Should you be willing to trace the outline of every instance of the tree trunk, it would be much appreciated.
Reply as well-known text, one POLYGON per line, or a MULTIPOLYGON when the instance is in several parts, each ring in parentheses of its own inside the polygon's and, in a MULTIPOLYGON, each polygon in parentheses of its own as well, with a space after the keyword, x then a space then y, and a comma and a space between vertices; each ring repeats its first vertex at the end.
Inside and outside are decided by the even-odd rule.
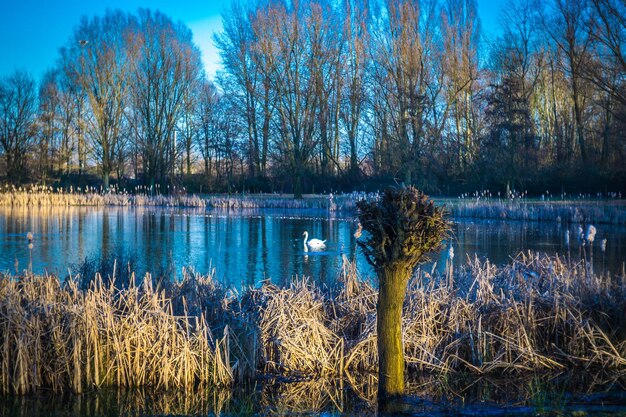
POLYGON ((302 171, 300 167, 297 167, 294 174, 293 191, 295 200, 296 199, 301 199, 302 197, 302 171))
POLYGON ((349 130, 348 134, 350 150, 350 173, 353 180, 359 177, 359 173, 358 160, 356 142, 356 136, 353 130, 349 130))
POLYGON ((580 106, 578 101, 577 94, 574 101, 575 110, 576 128, 578 141, 581 155, 581 159, 583 166, 586 166, 588 162, 585 139, 584 131, 582 123, 582 118, 580 106))
POLYGON ((608 168, 609 166, 608 162, 610 153, 609 152, 609 146, 611 127, 612 122, 611 105, 611 94, 608 94, 605 112, 605 120, 603 132, 603 137, 601 155, 601 166, 604 168, 608 168))
POLYGON ((186 173, 189 177, 191 174, 191 144, 190 141, 187 145, 186 154, 186 173))
POLYGON ((380 285, 377 307, 377 323, 379 367, 378 398, 383 402, 394 397, 400 396, 404 390, 404 357, 402 335, 402 310, 408 279, 411 272, 403 265, 392 264, 378 272, 380 285))
POLYGON ((110 182, 109 177, 109 173, 107 170, 105 173, 104 171, 102 176, 103 184, 103 188, 106 192, 108 190, 110 182))

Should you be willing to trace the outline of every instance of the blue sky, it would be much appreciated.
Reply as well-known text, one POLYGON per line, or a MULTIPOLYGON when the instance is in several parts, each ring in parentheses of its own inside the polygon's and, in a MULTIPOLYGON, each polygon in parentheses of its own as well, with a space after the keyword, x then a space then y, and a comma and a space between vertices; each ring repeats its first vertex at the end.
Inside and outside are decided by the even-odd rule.
MULTIPOLYGON (((81 16, 102 15, 107 8, 118 9, 134 12, 141 7, 159 10, 176 20, 180 20, 188 25, 193 32, 195 41, 202 51, 205 67, 210 75, 214 74, 219 64, 219 59, 212 43, 212 33, 221 31, 221 12, 230 4, 230 0, 111 0, 103 1, 75 0, 49 1, 41 0, 2 0, 0 7, 0 77, 7 75, 16 69, 25 69, 39 80, 47 68, 53 67, 58 56, 58 49, 66 43, 81 16)), ((497 31, 498 25, 497 19, 504 0, 477 0, 483 27, 488 34, 497 31)))

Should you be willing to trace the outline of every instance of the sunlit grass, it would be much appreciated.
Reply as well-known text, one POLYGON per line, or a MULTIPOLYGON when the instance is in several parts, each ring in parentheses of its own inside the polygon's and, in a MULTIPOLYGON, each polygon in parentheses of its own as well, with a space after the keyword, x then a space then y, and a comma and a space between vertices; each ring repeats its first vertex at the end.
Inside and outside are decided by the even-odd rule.
MULTIPOLYGON (((149 275, 138 285, 132 280, 122 286, 96 276, 83 291, 76 280, 26 274, 0 277, 0 389, 6 393, 27 393, 41 387, 81 392, 90 387, 118 386, 127 387, 148 386, 186 390, 201 386, 227 386, 238 380, 251 380, 257 375, 275 375, 292 379, 345 378, 357 387, 374 376, 377 368, 375 318, 377 291, 367 280, 360 279, 353 263, 346 261, 335 286, 328 288, 306 279, 298 279, 284 289, 268 283, 237 295, 220 287, 211 277, 185 271, 183 280, 155 290, 149 275)), ((475 258, 454 271, 454 279, 419 270, 409 286, 404 309, 403 338, 409 375, 428 374, 447 376, 469 372, 476 375, 517 375, 541 371, 556 372, 580 367, 618 373, 626 372, 626 278, 595 274, 583 264, 569 264, 560 258, 525 254, 503 268, 475 258)))
POLYGON ((208 201, 195 195, 176 192, 167 195, 161 194, 157 190, 147 189, 143 187, 137 187, 130 192, 112 187, 106 191, 92 187, 59 189, 43 186, 13 187, 15 186, 0 186, 0 206, 27 207, 72 206, 149 206, 172 207, 206 207, 208 201))
MULTIPOLYGON (((55 276, 37 276, 27 273, 17 278, 5 276, 0 279, 0 339, 1 353, 0 388, 2 392, 27 393, 41 387, 49 387, 58 391, 68 389, 81 393, 86 387, 114 386, 134 387, 147 385, 164 388, 190 388, 196 384, 223 385, 232 383, 231 367, 223 368, 225 361, 224 340, 214 338, 203 316, 175 315, 171 299, 165 296, 163 291, 153 289, 148 278, 139 286, 132 282, 125 288, 117 288, 113 282, 106 285, 98 275, 86 291, 81 291, 73 279, 62 284, 55 276)), ((174 286, 173 291, 193 279, 198 288, 208 285, 209 278, 186 276, 182 283, 174 286)))

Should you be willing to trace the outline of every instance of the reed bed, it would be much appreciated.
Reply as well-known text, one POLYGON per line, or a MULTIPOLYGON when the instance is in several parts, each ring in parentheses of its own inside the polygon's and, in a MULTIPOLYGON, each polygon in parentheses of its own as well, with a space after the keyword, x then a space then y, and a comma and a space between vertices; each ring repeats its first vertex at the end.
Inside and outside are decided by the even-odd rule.
MULTIPOLYGON (((42 186, 34 186, 23 188, 0 186, 0 206, 25 207, 92 206, 138 206, 206 208, 233 209, 302 209, 323 210, 331 212, 356 212, 356 202, 363 200, 374 201, 380 197, 378 193, 353 192, 348 194, 306 195, 301 199, 294 199, 293 195, 265 194, 195 195, 182 192, 166 195, 156 193, 151 190, 139 187, 130 191, 113 188, 106 192, 92 187, 80 188, 58 189, 42 186)), ((621 200, 531 200, 524 198, 504 199, 482 198, 438 199, 440 203, 445 203, 452 216, 464 218, 560 222, 574 224, 586 223, 626 225, 626 204, 621 200)))
POLYGON ((324 309, 325 300, 320 290, 307 280, 297 280, 287 288, 281 288, 268 284, 250 294, 256 305, 257 315, 256 320, 260 330, 260 344, 265 372, 280 374, 294 377, 325 376, 341 375, 341 364, 343 356, 343 340, 324 324, 329 321, 328 313, 324 309))
POLYGON ((507 200, 485 199, 460 199, 462 200, 448 202, 448 208, 453 216, 463 218, 535 221, 561 222, 570 224, 581 223, 607 224, 626 225, 626 204, 619 200, 599 200, 593 201, 583 200, 546 201, 521 199, 507 200))
POLYGON ((24 188, 6 187, 0 187, 0 206, 25 207, 89 206, 140 206, 177 207, 207 207, 209 201, 198 196, 189 194, 172 194, 168 195, 147 193, 142 189, 133 190, 130 194, 127 190, 120 190, 113 188, 108 191, 99 190, 92 187, 81 188, 59 189, 42 186, 33 186, 24 188))
MULTIPOLYGON (((376 287, 360 277, 354 264, 346 260, 335 285, 327 287, 300 277, 282 289, 270 283, 237 294, 218 285, 211 274, 205 276, 185 269, 182 280, 156 289, 149 274, 137 285, 133 279, 123 285, 97 275, 88 286, 78 286, 79 278, 62 281, 53 276, 0 276, 0 385, 2 392, 23 394, 41 387, 80 392, 89 387, 119 386, 124 387, 148 386, 188 390, 199 386, 228 386, 236 380, 249 380, 264 374, 305 382, 317 378, 345 379, 355 386, 374 384, 377 367, 376 338, 376 287)), ((617 375, 626 374, 626 276, 595 275, 584 263, 570 264, 562 258, 522 253, 508 265, 498 268, 486 260, 470 259, 463 268, 455 268, 453 278, 419 269, 411 281, 404 306, 403 325, 405 354, 409 375, 436 375, 443 378, 468 373, 479 376, 525 375, 540 372, 557 373, 572 369, 599 370, 617 375)))
POLYGON ((86 291, 79 290, 76 280, 68 280, 62 285, 56 277, 26 274, 17 278, 3 276, 0 280, 0 337, 1 355, 0 388, 2 392, 22 394, 45 386, 57 391, 68 389, 81 393, 85 387, 115 386, 126 387, 151 386, 163 388, 189 388, 197 384, 214 385, 226 385, 232 382, 232 373, 228 366, 228 354, 225 350, 225 342, 214 338, 203 316, 174 315, 171 300, 165 297, 164 292, 152 289, 151 279, 144 279, 140 286, 132 282, 125 288, 116 288, 114 281, 106 285, 98 275, 86 291))
POLYGON ((378 199, 378 194, 374 193, 355 193, 335 195, 331 194, 326 195, 314 194, 304 195, 302 199, 294 199, 292 195, 262 194, 233 195, 225 196, 212 196, 208 197, 209 203, 211 207, 225 209, 261 209, 265 208, 282 209, 302 209, 325 210, 332 212, 339 212, 343 211, 352 212, 356 211, 356 202, 363 199, 378 199))
POLYGON ((187 194, 184 190, 165 195, 159 194, 157 190, 140 187, 130 190, 119 189, 112 187, 107 191, 93 187, 60 189, 43 186, 18 187, 6 186, 0 186, 0 206, 27 207, 72 206, 150 206, 173 207, 210 207, 224 209, 260 209, 264 208, 325 210, 333 212, 338 211, 356 211, 356 202, 362 199, 369 199, 376 198, 377 194, 356 193, 337 195, 306 195, 301 199, 294 199, 293 195, 265 194, 249 194, 209 195, 202 196, 187 194))

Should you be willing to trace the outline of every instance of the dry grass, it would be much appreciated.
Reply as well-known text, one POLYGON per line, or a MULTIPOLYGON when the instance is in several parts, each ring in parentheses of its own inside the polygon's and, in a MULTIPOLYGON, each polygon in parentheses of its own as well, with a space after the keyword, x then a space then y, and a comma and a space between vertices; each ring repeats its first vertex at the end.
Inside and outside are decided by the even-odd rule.
POLYGON ((179 194, 166 195, 147 193, 142 189, 134 190, 132 194, 124 190, 117 190, 113 188, 106 192, 88 187, 84 189, 79 188, 67 190, 41 186, 33 186, 24 188, 6 187, 0 187, 0 206, 25 207, 89 206, 147 206, 170 207, 207 207, 208 201, 195 195, 179 194))
POLYGON ((163 195, 154 190, 141 187, 131 190, 119 190, 113 187, 106 191, 91 187, 83 188, 55 189, 51 187, 41 186, 17 187, 4 185, 0 187, 0 206, 21 207, 96 206, 148 206, 171 207, 211 207, 223 209, 258 209, 265 208, 288 209, 309 209, 335 211, 355 211, 358 199, 373 199, 375 195, 363 194, 349 194, 336 196, 319 194, 306 195, 301 199, 294 199, 293 195, 283 194, 247 194, 213 195, 199 196, 182 192, 174 192, 168 195, 163 195))
POLYGON ((259 327, 260 345, 262 349, 262 361, 266 372, 298 377, 341 375, 343 352, 343 339, 324 325, 330 320, 324 308, 324 297, 320 291, 306 279, 294 281, 289 288, 280 288, 270 284, 265 285, 258 290, 254 290, 250 296, 256 301, 257 321, 259 327))
MULTIPOLYGON (((354 265, 346 260, 335 287, 323 288, 306 279, 295 280, 288 288, 280 288, 268 283, 239 295, 223 290, 211 277, 185 271, 184 279, 163 289, 153 289, 149 275, 140 285, 132 281, 121 288, 96 277, 86 290, 80 290, 75 280, 61 284, 55 276, 0 276, 0 391, 24 394, 40 387, 80 392, 89 387, 118 386, 127 387, 148 386, 186 390, 198 386, 224 386, 265 373, 303 382, 318 378, 346 377, 357 389, 374 384, 377 365, 375 321, 377 290, 365 280, 360 279, 354 265)), ((409 285, 403 319, 405 353, 409 376, 426 373, 444 377, 468 372, 480 376, 524 375, 539 372, 560 372, 566 369, 600 370, 622 376, 626 371, 626 278, 592 274, 581 265, 569 265, 559 258, 523 253, 510 264, 501 268, 475 258, 454 271, 454 280, 419 270, 409 285)), ((323 394, 324 402, 335 396, 323 394)), ((362 397, 370 397, 364 387, 362 397)))
POLYGON ((0 277, 0 335, 1 357, 0 388, 2 392, 26 393, 41 387, 50 387, 55 390, 70 389, 80 393, 87 387, 113 386, 134 387, 146 385, 164 388, 190 388, 196 384, 219 385, 231 384, 232 379, 225 339, 215 340, 203 316, 174 315, 172 304, 162 291, 153 290, 150 279, 145 279, 141 286, 131 283, 127 288, 119 289, 112 285, 105 285, 100 277, 96 277, 87 291, 80 291, 75 281, 69 281, 62 286, 57 278, 26 275, 18 278, 0 277))
MULTIPOLYGON (((626 320, 624 316, 626 287, 622 278, 613 280, 607 277, 588 276, 581 264, 570 268, 561 259, 522 254, 514 263, 498 269, 487 261, 472 260, 455 279, 460 287, 450 288, 444 282, 422 271, 410 284, 404 309, 404 338, 406 358, 410 368, 446 374, 461 371, 468 371, 479 374, 513 373, 520 371, 560 370, 574 366, 589 368, 626 370, 626 320)), ((375 322, 370 319, 370 325, 351 354, 356 357, 349 364, 359 369, 370 369, 375 358, 375 322)))

